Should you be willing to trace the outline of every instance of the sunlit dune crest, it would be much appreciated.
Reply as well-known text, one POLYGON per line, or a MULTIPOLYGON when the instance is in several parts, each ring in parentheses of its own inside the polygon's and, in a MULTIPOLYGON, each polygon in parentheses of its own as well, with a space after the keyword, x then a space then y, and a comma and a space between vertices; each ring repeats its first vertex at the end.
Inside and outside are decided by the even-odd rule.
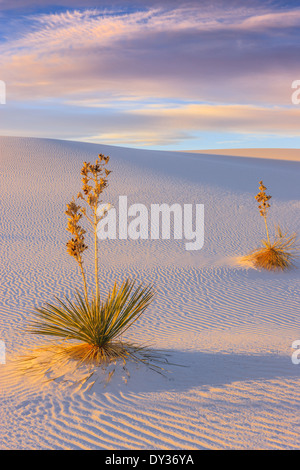
POLYGON ((278 160, 295 161, 300 161, 300 149, 294 149, 286 148, 288 149, 266 148, 237 148, 233 149, 225 149, 193 150, 189 152, 196 153, 201 153, 217 155, 223 155, 243 157, 259 158, 268 159, 278 160))

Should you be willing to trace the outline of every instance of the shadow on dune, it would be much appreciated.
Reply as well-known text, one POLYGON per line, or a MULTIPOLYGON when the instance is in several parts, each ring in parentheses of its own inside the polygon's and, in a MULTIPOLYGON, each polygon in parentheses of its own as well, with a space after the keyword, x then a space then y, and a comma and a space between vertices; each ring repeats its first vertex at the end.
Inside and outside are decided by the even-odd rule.
MULTIPOLYGON (((130 376, 125 386, 121 381, 118 371, 104 390, 108 391, 117 391, 139 393, 173 391, 179 392, 201 387, 206 389, 217 386, 223 386, 236 382, 258 381, 262 382, 270 380, 300 378, 300 366, 294 365, 289 356, 275 355, 271 354, 265 355, 230 354, 199 352, 165 351, 168 355, 169 364, 165 365, 164 375, 160 375, 144 366, 128 365, 130 376)), ((103 391, 102 387, 95 386, 90 390, 99 392, 103 391)))
MULTIPOLYGON (((120 363, 109 365, 105 370, 94 366, 88 370, 84 367, 75 364, 63 368, 59 361, 51 363, 37 360, 38 367, 26 367, 26 371, 21 373, 22 363, 13 360, 9 367, 5 367, 7 376, 5 380, 8 384, 13 379, 22 379, 22 382, 27 376, 29 387, 32 379, 41 385, 50 381, 56 390, 61 385, 79 393, 95 393, 100 395, 104 393, 131 393, 136 394, 156 392, 182 392, 194 389, 210 390, 210 388, 225 386, 237 382, 253 382, 282 381, 300 378, 300 365, 293 364, 290 356, 271 354, 248 354, 171 350, 160 350, 161 362, 151 362, 165 369, 157 372, 147 365, 142 363, 135 363, 128 361, 125 367, 120 363), (167 357, 168 363, 163 359, 167 357)), ((154 355, 159 358, 158 351, 153 349, 154 355)))

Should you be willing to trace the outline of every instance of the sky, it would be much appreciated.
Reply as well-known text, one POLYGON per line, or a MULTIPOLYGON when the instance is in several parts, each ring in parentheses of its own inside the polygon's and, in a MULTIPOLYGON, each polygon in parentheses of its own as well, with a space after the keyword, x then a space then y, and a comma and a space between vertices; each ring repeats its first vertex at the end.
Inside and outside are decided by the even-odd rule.
POLYGON ((292 100, 293 93, 298 92, 291 85, 300 78, 299 56, 300 1, 212 0, 203 1, 157 0, 113 1, 65 0, 57 4, 50 1, 15 0, 6 1, 0 0, 0 81, 6 85, 6 104, 0 104, 0 135, 37 137, 83 141, 130 147, 167 150, 191 150, 233 148, 300 148, 300 104, 292 100))

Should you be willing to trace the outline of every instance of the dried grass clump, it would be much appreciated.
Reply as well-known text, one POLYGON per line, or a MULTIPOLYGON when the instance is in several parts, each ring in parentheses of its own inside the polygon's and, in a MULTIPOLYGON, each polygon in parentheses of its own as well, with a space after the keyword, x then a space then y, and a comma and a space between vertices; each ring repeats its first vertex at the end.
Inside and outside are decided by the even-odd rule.
POLYGON ((257 249, 244 258, 245 261, 250 261, 255 267, 264 269, 270 271, 282 271, 290 269, 294 266, 294 261, 297 255, 297 250, 296 241, 297 237, 295 233, 290 236, 286 233, 282 234, 279 227, 276 238, 276 240, 270 243, 266 240, 261 240, 264 246, 257 249))
POLYGON ((276 229, 275 239, 271 242, 267 221, 267 214, 270 207, 269 201, 272 196, 266 194, 266 188, 263 184, 263 181, 260 181, 259 192, 255 197, 255 198, 259 204, 258 208, 261 216, 264 218, 267 240, 262 240, 263 246, 254 250, 248 255, 242 258, 243 261, 250 262, 256 267, 270 271, 284 271, 294 267, 294 263, 299 248, 296 243, 297 241, 297 236, 294 232, 291 236, 286 232, 284 233, 278 225, 276 229))

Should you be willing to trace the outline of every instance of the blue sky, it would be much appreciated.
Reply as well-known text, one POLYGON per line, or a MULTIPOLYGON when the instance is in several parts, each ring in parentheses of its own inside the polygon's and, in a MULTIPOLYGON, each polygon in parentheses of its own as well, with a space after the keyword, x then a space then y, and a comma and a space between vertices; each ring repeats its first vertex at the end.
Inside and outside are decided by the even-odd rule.
POLYGON ((222 148, 300 147, 300 106, 292 103, 292 82, 300 79, 299 56, 300 7, 297 2, 269 1, 158 1, 113 2, 63 1, 58 5, 45 1, 18 0, 7 2, 0 0, 0 79, 6 82, 6 105, 0 105, 0 135, 43 137, 76 140, 142 148, 172 150, 222 148))

